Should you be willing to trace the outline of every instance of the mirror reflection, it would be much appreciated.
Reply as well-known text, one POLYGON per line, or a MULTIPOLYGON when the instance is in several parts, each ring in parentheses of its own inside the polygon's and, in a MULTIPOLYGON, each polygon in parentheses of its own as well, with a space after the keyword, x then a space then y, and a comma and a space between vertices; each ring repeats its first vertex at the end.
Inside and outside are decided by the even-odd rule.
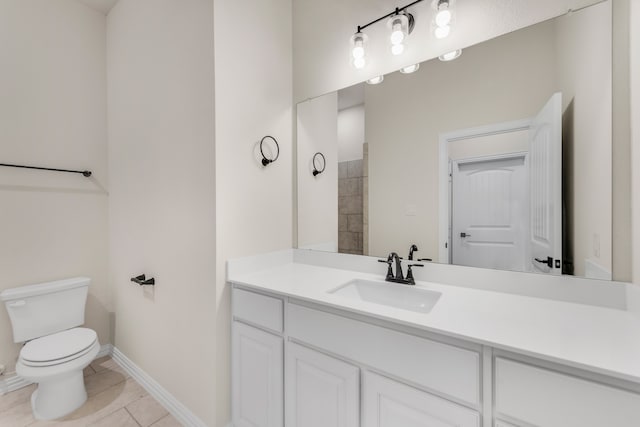
POLYGON ((549 274, 568 274, 611 280, 612 250, 612 197, 611 138, 612 130, 611 3, 605 2, 467 48, 453 61, 431 60, 418 65, 413 73, 398 72, 387 75, 377 84, 363 83, 298 104, 298 247, 382 257, 393 251, 415 260, 549 274), (326 172, 313 176, 312 155, 320 151, 326 159, 326 172))

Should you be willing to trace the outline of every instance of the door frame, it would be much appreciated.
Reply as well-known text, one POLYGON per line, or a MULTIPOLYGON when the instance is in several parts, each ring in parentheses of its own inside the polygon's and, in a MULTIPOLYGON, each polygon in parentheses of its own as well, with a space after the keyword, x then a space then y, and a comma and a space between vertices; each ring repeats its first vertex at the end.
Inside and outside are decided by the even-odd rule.
POLYGON ((485 136, 489 136, 513 132, 529 130, 532 122, 531 118, 517 120, 498 123, 476 127, 463 129, 439 134, 439 220, 438 218, 439 226, 438 263, 450 264, 451 260, 450 255, 451 245, 450 238, 451 234, 450 230, 451 222, 450 214, 451 210, 450 182, 451 176, 449 152, 449 144, 453 142, 485 136))

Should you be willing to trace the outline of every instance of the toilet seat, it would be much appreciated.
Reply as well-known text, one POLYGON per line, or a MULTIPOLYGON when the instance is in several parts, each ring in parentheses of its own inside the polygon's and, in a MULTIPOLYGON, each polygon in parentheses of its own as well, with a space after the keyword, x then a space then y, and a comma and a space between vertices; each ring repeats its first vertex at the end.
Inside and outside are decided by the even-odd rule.
POLYGON ((74 328, 46 336, 29 341, 22 349, 20 353, 21 362, 26 366, 35 367, 44 367, 57 365, 65 363, 81 357, 91 351, 97 342, 97 334, 93 330, 86 328, 74 328))

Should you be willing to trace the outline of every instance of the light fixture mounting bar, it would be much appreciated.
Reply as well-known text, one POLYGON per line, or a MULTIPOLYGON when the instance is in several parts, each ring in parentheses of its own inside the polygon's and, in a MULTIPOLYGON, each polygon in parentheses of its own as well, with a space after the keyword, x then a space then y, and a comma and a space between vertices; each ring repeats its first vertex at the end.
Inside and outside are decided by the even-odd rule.
POLYGON ((418 3, 419 3, 425 0, 417 0, 405 6, 398 8, 397 6, 394 11, 389 13, 370 22, 362 26, 358 26, 356 33, 359 33, 366 28, 372 25, 385 19, 399 14, 402 12, 406 11, 406 9, 413 6, 418 3))

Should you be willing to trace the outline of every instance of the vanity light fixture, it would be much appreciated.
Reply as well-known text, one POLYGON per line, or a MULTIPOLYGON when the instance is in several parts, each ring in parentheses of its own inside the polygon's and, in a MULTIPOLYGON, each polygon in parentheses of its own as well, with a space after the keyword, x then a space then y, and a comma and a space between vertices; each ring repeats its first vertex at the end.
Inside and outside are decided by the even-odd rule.
POLYGON ((445 62, 454 60, 461 56, 462 50, 463 49, 457 49, 459 50, 452 51, 439 56, 439 60, 445 62))
POLYGON ((410 74, 418 70, 420 66, 419 62, 415 64, 404 67, 400 69, 400 72, 404 74, 410 74))
POLYGON ((390 37, 391 45, 391 51, 393 55, 399 55, 403 53, 405 49, 405 42, 406 38, 412 31, 415 25, 415 20, 412 14, 407 11, 408 8, 425 0, 416 0, 411 3, 401 8, 395 8, 395 10, 362 26, 357 26, 357 30, 350 39, 351 51, 351 62, 355 69, 361 69, 366 66, 365 51, 365 45, 367 41, 367 37, 362 31, 366 28, 389 17, 387 23, 391 31, 390 37))
POLYGON ((382 83, 384 79, 384 75, 380 75, 367 80, 366 79, 366 83, 372 85, 376 85, 382 83))
POLYGON ((436 11, 434 21, 434 34, 437 39, 442 39, 448 37, 451 31, 451 24, 453 17, 453 13, 451 9, 452 3, 455 0, 434 0, 434 7, 436 11))

